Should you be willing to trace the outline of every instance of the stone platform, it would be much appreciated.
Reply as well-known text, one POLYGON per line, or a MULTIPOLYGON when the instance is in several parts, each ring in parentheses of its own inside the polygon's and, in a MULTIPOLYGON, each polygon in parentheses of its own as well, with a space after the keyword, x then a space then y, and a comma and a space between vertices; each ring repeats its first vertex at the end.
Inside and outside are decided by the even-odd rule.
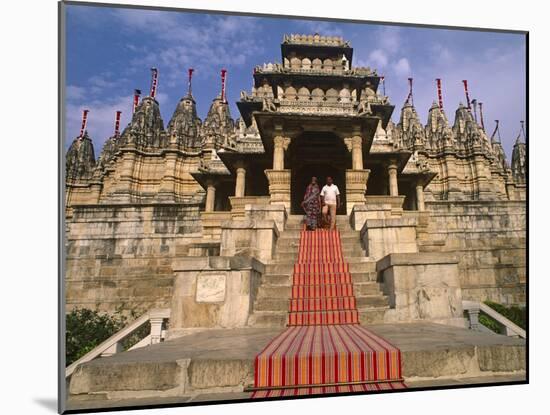
MULTIPOLYGON (((213 330, 197 333, 143 348, 92 361, 77 368, 70 381, 68 407, 74 409, 82 409, 106 406, 151 405, 216 400, 245 399, 250 395, 242 392, 244 387, 253 383, 253 358, 281 329, 263 328, 228 329, 213 330)), ((471 383, 487 383, 525 380, 525 341, 500 335, 483 333, 455 327, 428 323, 409 324, 386 324, 367 326, 373 331, 399 347, 403 354, 403 373, 406 383, 411 387, 441 386, 471 383)))

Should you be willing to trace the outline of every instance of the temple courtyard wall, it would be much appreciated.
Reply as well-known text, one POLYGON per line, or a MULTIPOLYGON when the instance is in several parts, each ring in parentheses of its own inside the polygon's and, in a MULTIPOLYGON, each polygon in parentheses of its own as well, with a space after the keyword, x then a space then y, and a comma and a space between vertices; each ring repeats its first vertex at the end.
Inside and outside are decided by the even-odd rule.
POLYGON ((152 205, 109 205, 75 206, 72 218, 67 224, 66 287, 66 307, 68 311, 75 307, 83 307, 113 312, 118 308, 128 311, 132 310, 143 312, 154 307, 169 307, 175 278, 172 266, 175 257, 188 256, 190 243, 200 237, 201 230, 199 208, 199 204, 156 204, 152 205))
POLYGON ((522 201, 457 201, 443 202, 427 202, 427 209, 430 213, 427 222, 427 239, 432 245, 425 248, 445 252, 453 252, 459 259, 458 267, 462 290, 463 300, 490 300, 500 303, 525 305, 526 299, 525 289, 526 279, 526 218, 527 210, 526 203, 522 201))

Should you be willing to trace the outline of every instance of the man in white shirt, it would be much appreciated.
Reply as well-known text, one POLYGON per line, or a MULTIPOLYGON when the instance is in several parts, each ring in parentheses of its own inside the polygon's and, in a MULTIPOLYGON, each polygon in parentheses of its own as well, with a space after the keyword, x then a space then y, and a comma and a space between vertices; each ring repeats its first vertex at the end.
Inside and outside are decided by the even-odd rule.
POLYGON ((333 179, 329 176, 326 180, 327 184, 322 188, 321 192, 321 196, 322 212, 325 223, 328 223, 328 215, 330 215, 330 229, 335 229, 336 219, 336 211, 340 206, 340 193, 338 187, 333 183, 333 179))

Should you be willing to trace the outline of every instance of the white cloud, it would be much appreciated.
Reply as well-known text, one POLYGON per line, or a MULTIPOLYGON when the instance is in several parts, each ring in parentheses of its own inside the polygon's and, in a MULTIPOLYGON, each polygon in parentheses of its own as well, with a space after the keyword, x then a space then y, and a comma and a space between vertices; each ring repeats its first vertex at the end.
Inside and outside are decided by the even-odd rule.
POLYGON ((121 26, 119 30, 130 33, 147 31, 152 40, 157 41, 154 47, 144 47, 126 46, 136 54, 131 63, 129 73, 135 72, 135 68, 157 66, 164 86, 171 87, 179 85, 186 76, 187 68, 192 67, 196 70, 195 77, 214 77, 222 67, 233 66, 241 66, 247 64, 250 59, 263 49, 258 45, 254 36, 259 30, 257 18, 249 17, 221 16, 207 15, 201 25, 196 23, 194 15, 186 15, 177 13, 122 9, 116 10, 113 14, 121 26))
POLYGON ((383 68, 388 64, 388 58, 387 54, 383 51, 379 49, 375 50, 369 54, 368 61, 369 63, 374 69, 383 68))
POLYGON ((390 54, 397 53, 400 49, 402 45, 401 30, 399 27, 393 26, 382 26, 377 32, 377 36, 378 40, 377 44, 384 50, 390 54))
POLYGON ((408 58, 400 58, 399 60, 394 63, 393 64, 393 70, 397 76, 401 76, 401 77, 412 74, 411 73, 411 69, 408 58))
POLYGON ((84 98, 86 95, 86 90, 84 87, 80 87, 75 85, 68 85, 65 91, 67 100, 78 100, 84 98))

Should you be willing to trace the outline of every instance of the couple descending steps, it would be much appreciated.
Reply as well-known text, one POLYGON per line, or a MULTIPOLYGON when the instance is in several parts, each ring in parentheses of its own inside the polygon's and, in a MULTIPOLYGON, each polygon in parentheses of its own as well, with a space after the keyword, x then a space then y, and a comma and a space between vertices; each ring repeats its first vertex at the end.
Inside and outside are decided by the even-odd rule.
POLYGON ((400 350, 360 325, 349 265, 344 258, 339 230, 318 229, 313 231, 301 229, 298 256, 294 265, 287 323, 288 328, 272 340, 255 358, 253 398, 369 391, 388 389, 402 389, 406 387, 402 380, 400 350))

